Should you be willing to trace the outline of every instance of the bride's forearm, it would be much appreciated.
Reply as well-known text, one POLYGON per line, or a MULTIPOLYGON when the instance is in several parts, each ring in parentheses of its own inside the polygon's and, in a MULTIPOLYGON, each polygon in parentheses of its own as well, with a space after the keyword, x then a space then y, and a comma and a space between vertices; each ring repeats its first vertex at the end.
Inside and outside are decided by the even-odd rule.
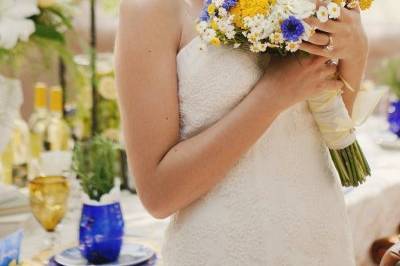
POLYGON ((219 182, 238 160, 265 131, 283 109, 277 103, 277 98, 263 88, 256 86, 247 97, 230 112, 212 126, 198 134, 177 144, 168 151, 158 164, 152 176, 147 179, 145 187, 141 188, 142 193, 141 197, 148 210, 156 217, 163 218, 183 208, 203 195, 219 182))
MULTIPOLYGON (((362 80, 364 76, 367 60, 368 51, 358 56, 360 57, 353 60, 341 60, 339 63, 339 72, 342 77, 354 90, 358 90, 360 88, 362 80)), ((347 88, 344 88, 342 96, 345 104, 350 114, 351 114, 354 101, 357 95, 357 91, 352 91, 347 88)))

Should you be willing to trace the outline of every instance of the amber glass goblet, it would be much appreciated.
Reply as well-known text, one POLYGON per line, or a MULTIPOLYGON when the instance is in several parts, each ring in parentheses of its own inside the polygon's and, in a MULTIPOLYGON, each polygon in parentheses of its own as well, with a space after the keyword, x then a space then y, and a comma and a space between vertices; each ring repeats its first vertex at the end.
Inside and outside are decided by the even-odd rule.
POLYGON ((50 243, 50 248, 53 247, 54 241, 54 231, 65 215, 67 209, 67 205, 69 192, 69 186, 66 178, 62 176, 41 176, 35 178, 29 183, 30 199, 30 204, 33 215, 45 230, 51 234, 50 243))

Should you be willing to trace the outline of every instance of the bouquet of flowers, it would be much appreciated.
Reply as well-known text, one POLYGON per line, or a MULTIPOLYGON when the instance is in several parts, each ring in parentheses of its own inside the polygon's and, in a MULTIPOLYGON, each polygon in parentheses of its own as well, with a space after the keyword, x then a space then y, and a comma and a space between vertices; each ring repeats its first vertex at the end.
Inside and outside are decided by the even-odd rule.
MULTIPOLYGON (((298 52, 302 42, 307 40, 315 33, 315 29, 305 22, 305 18, 316 17, 323 23, 330 19, 334 20, 340 17, 341 7, 353 8, 358 6, 363 10, 371 6, 372 0, 327 0, 318 9, 316 4, 307 0, 206 0, 196 28, 202 41, 201 49, 206 49, 208 44, 216 46, 224 45, 249 50, 255 53, 269 53, 277 54, 282 56, 298 52)), ((328 89, 308 100, 309 107, 321 132, 323 138, 330 151, 331 157, 338 172, 343 186, 357 186, 365 181, 366 176, 370 176, 370 168, 356 139, 354 127, 363 122, 377 104, 379 97, 375 92, 359 90, 351 118, 343 102, 340 90, 332 90, 328 89)), ((352 88, 343 80, 347 88, 352 88)), ((331 49, 329 44, 326 49, 331 49)))
POLYGON ((66 47, 65 31, 72 29, 72 0, 0 0, 0 62, 6 64, 15 63, 15 58, 20 55, 24 55, 28 47, 36 46, 35 47, 43 50, 43 55, 47 54, 51 50, 61 56, 66 64, 73 64, 72 55, 66 47))

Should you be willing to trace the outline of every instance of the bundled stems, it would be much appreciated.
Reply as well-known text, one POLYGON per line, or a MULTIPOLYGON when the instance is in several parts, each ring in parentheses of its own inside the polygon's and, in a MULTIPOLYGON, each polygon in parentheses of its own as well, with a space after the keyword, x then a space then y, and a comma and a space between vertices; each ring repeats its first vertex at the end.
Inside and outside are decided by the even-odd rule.
POLYGON ((337 170, 341 180, 342 185, 346 187, 353 186, 357 186, 365 182, 366 176, 371 175, 370 168, 360 147, 356 140, 354 143, 347 147, 343 149, 337 150, 330 149, 331 157, 337 170))

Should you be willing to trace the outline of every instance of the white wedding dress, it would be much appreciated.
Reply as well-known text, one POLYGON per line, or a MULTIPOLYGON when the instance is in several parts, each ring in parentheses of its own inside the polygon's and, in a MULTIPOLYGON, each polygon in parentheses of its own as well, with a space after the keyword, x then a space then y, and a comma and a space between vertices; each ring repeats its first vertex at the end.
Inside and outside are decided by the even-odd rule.
MULTIPOLYGON (((351 235, 347 220, 343 196, 337 175, 334 171, 326 148, 323 143, 306 103, 300 103, 281 113, 265 133, 237 163, 219 184, 203 197, 173 216, 166 232, 162 250, 163 265, 170 266, 262 266, 355 266, 351 235)), ((190 137, 202 131, 220 119, 238 104, 251 90, 261 76, 261 72, 255 55, 239 50, 211 47, 206 51, 199 51, 200 38, 196 38, 182 49, 177 56, 182 139, 190 137)))

